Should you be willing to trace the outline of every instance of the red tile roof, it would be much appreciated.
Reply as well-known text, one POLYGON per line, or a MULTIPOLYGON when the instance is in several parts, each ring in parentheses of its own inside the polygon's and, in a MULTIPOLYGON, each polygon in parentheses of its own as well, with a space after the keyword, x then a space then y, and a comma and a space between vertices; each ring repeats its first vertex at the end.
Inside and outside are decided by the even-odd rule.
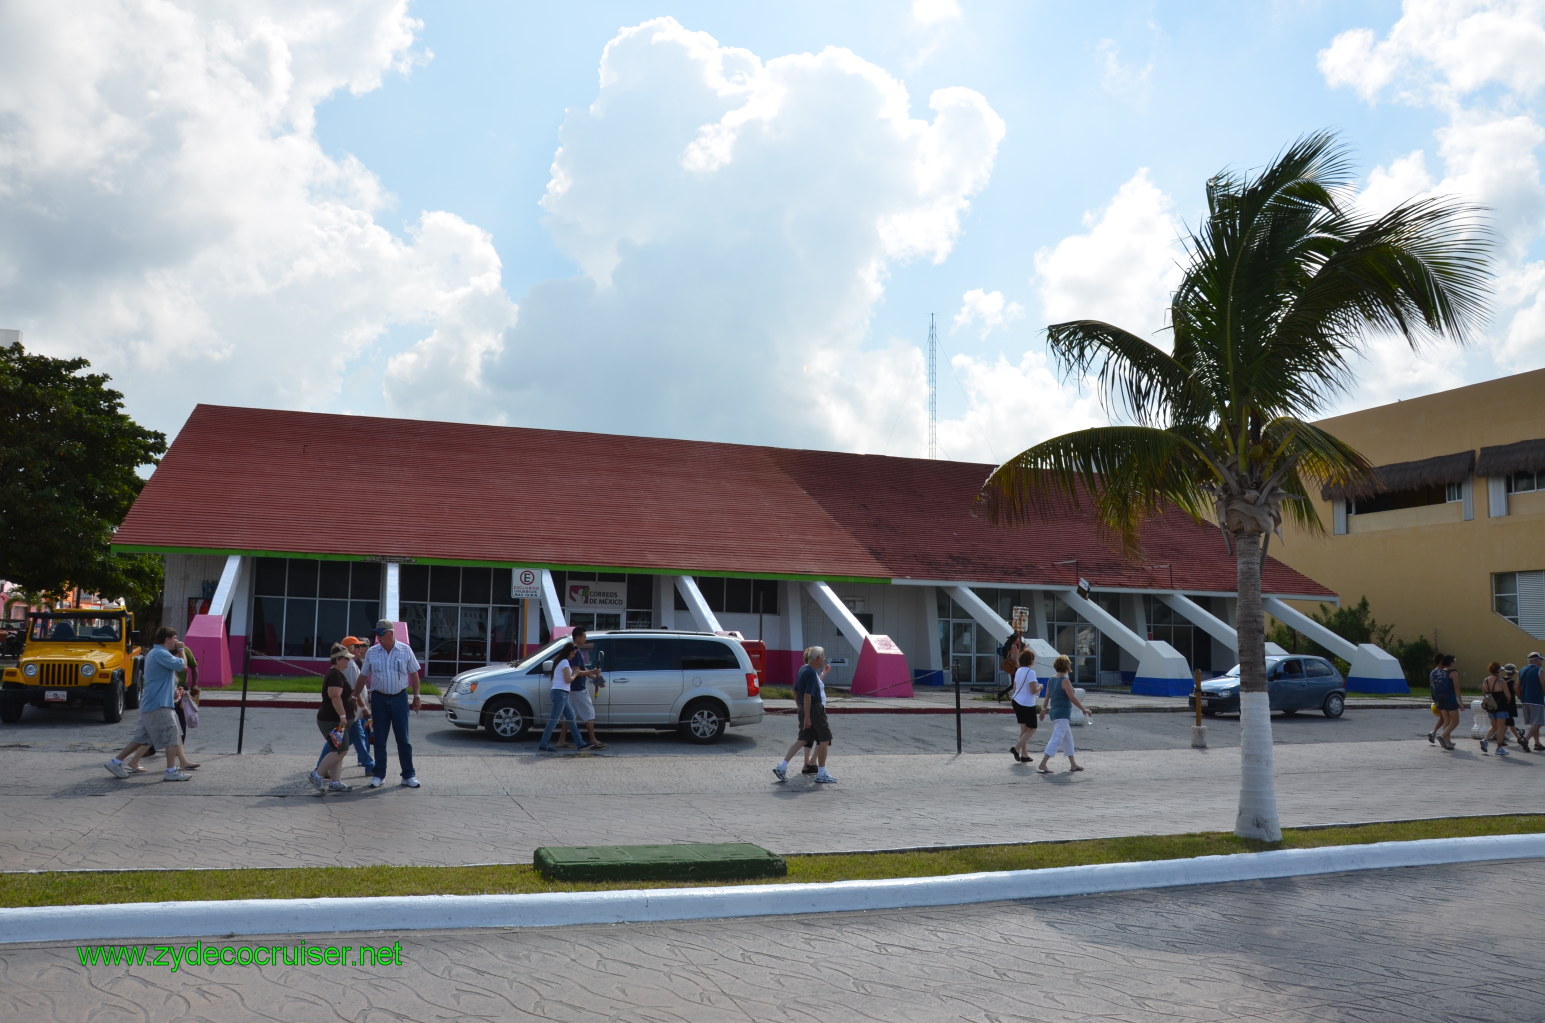
MULTIPOLYGON (((1082 515, 1048 516, 1025 528, 996 528, 974 514, 973 498, 991 465, 688 441, 198 405, 114 537, 118 548, 284 553, 629 569, 662 572, 1072 585, 1080 575, 1097 587, 1175 589, 1190 592, 1233 592, 1236 572, 1218 531, 1175 511, 1146 525, 1142 565, 1123 560, 1118 543, 1082 515)), ((1269 561, 1262 581, 1268 593, 1331 596, 1332 592, 1277 561, 1269 561)))

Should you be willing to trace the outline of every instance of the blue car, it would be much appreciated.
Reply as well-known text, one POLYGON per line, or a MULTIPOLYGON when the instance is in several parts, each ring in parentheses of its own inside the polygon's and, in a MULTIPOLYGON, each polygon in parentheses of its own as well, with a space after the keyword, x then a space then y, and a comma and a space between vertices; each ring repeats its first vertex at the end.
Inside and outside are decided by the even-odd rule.
MULTIPOLYGON (((1267 656, 1268 692, 1271 710, 1291 715, 1301 710, 1321 710, 1328 718, 1339 718, 1344 711, 1346 694, 1344 679, 1332 663, 1321 657, 1305 655, 1267 656)), ((1222 676, 1201 682, 1203 715, 1240 712, 1241 668, 1237 665, 1222 676)), ((1193 708, 1196 700, 1194 693, 1190 698, 1193 708)))

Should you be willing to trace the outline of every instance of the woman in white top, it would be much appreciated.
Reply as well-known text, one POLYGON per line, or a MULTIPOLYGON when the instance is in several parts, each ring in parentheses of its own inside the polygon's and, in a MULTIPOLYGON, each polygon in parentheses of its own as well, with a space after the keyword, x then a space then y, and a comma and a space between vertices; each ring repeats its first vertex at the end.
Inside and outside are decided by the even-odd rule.
POLYGON ((580 731, 574 710, 568 699, 571 688, 576 681, 576 672, 570 660, 577 656, 577 646, 572 642, 568 642, 556 653, 550 694, 551 700, 550 715, 538 748, 540 752, 557 752, 551 744, 552 734, 560 718, 566 720, 576 739, 577 750, 582 752, 590 748, 590 744, 580 739, 580 731))
POLYGON ((1038 711, 1037 706, 1040 686, 1033 665, 1036 657, 1032 650, 1025 649, 1018 655, 1019 666, 1014 674, 1011 700, 1020 729, 1019 741, 1009 749, 1017 763, 1028 763, 1031 759, 1027 753, 1027 746, 1033 737, 1038 723, 1038 711))

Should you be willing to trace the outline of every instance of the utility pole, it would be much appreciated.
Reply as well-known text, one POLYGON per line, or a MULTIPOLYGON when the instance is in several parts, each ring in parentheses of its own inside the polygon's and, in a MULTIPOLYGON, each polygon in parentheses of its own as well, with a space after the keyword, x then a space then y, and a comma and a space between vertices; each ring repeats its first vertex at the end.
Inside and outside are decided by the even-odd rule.
POLYGON ((935 320, 935 315, 931 313, 928 340, 928 458, 935 461, 938 457, 937 450, 937 338, 935 320))

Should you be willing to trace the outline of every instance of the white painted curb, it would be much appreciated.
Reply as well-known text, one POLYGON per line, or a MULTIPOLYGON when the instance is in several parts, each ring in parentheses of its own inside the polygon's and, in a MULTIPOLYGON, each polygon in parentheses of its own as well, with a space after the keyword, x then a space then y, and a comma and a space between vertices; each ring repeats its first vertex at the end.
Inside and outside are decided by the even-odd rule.
POLYGON ((557 926, 780 915, 943 906, 1365 870, 1545 857, 1545 834, 1440 839, 1214 856, 1187 859, 915 878, 824 883, 516 895, 449 896, 178 902, 0 909, 0 944, 133 940, 137 939, 557 926))

